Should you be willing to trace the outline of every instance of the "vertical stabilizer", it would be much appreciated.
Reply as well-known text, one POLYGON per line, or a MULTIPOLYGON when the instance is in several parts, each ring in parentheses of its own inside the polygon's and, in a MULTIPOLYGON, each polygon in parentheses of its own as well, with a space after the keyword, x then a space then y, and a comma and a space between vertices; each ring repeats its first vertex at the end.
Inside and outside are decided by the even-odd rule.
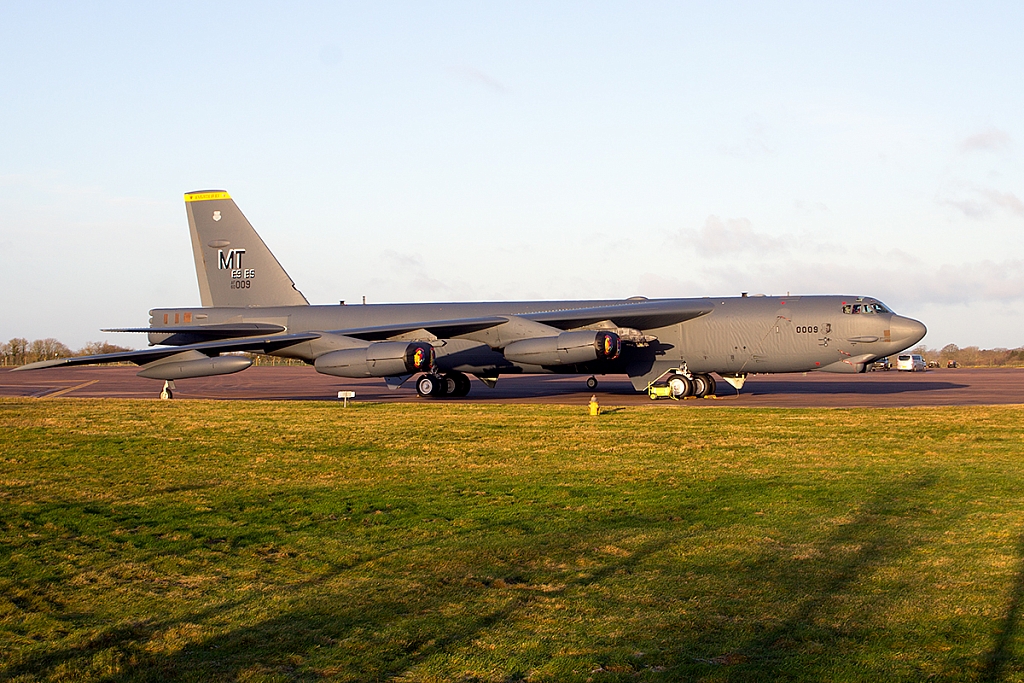
POLYGON ((263 306, 308 305, 307 299, 295 288, 294 283, 239 209, 226 191, 217 190, 190 192, 184 195, 202 304, 204 306, 263 306))

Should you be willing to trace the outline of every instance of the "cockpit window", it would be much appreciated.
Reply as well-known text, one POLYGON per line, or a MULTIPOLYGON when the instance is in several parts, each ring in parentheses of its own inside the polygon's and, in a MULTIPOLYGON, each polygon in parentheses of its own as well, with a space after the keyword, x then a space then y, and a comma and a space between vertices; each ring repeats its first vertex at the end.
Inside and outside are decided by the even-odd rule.
POLYGON ((842 309, 844 314, 859 314, 863 313, 867 314, 880 313, 888 313, 890 312, 884 305, 877 303, 867 303, 863 304, 845 304, 842 309))

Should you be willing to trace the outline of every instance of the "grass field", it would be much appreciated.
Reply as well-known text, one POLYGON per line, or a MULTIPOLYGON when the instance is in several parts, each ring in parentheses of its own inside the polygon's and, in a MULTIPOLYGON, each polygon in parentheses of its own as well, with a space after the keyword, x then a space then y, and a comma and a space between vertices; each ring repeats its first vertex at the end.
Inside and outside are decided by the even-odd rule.
POLYGON ((1024 680, 1024 650, 1020 625, 1024 575, 1024 407, 831 410, 755 410, 651 405, 589 417, 585 407, 408 404, 339 406, 333 403, 79 400, 7 400, 0 403, 0 679, 23 681, 241 680, 468 681, 1024 680))

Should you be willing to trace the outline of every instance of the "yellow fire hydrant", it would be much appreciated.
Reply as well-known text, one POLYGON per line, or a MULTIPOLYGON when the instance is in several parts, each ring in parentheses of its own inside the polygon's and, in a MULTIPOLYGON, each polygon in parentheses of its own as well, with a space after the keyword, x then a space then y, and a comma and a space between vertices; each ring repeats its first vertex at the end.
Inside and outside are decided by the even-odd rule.
POLYGON ((600 407, 597 400, 596 395, 592 395, 589 405, 589 413, 591 416, 595 416, 599 415, 600 411, 600 407))

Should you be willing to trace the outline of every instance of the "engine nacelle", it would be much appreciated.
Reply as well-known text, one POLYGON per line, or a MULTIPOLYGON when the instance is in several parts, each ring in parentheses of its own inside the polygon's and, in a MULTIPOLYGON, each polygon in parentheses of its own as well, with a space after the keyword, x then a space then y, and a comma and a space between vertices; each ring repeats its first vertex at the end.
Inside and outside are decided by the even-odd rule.
POLYGON ((430 371, 433 367, 434 359, 434 350, 430 344, 422 342, 374 342, 365 347, 339 350, 324 354, 316 358, 314 364, 317 371, 324 374, 350 378, 398 376, 430 371))
POLYGON ((505 347, 503 354, 509 361, 537 365, 564 365, 591 362, 597 360, 615 360, 621 352, 621 340, 616 333, 604 331, 576 331, 562 333, 557 336, 528 339, 514 342, 505 347))
POLYGON ((191 354, 183 353, 180 360, 174 356, 147 366, 137 374, 142 377, 161 380, 174 380, 230 374, 244 370, 252 365, 252 361, 249 357, 229 355, 190 360, 191 354))

